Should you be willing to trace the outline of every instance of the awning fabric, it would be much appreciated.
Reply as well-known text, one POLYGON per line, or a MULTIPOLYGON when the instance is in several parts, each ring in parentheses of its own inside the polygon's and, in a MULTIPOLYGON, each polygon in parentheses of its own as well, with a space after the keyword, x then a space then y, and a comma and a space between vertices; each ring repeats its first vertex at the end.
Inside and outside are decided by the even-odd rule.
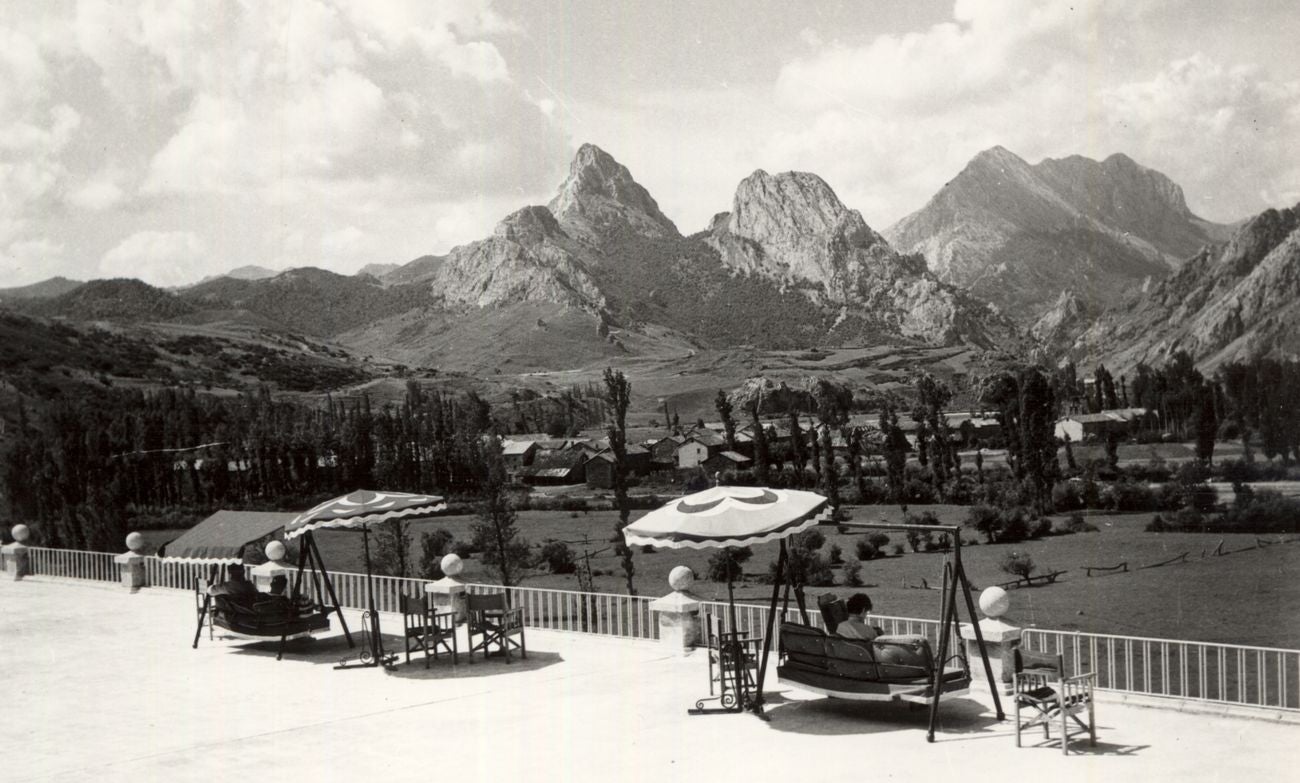
POLYGON ((165 545, 162 555, 168 560, 180 560, 211 563, 230 563, 241 562, 245 545, 278 531, 295 518, 294 513, 238 511, 221 510, 202 521, 176 539, 165 545))

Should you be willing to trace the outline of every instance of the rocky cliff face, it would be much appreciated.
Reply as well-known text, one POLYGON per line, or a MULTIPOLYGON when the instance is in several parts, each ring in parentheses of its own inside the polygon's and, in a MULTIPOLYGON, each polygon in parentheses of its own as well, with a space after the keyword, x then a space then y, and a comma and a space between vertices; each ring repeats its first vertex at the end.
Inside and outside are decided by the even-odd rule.
POLYGON ((657 204, 645 188, 635 181, 628 169, 594 144, 583 144, 571 164, 569 175, 548 207, 570 235, 600 247, 612 231, 629 231, 652 238, 674 238, 680 236, 674 224, 660 210, 657 204))
POLYGON ((1000 146, 980 153, 922 209, 903 219, 885 233, 891 243, 902 251, 922 253, 939 279, 965 287, 1023 323, 1032 323, 1067 289, 1090 307, 1101 307, 1150 278, 1161 278, 1206 243, 1223 238, 1226 228, 1195 217, 1186 206, 1181 189, 1164 175, 1141 166, 1121 154, 1099 162, 1077 156, 1032 165, 1000 146))
POLYGON ((1266 211, 1247 222, 1227 243, 1208 247, 1187 261, 1177 273, 1107 310, 1072 346, 1070 356, 1086 362, 1105 360, 1108 367, 1130 368, 1140 362, 1159 364, 1177 350, 1186 350, 1203 366, 1212 367, 1222 362, 1254 354, 1295 355, 1300 351, 1300 205, 1289 209, 1266 211))
POLYGON ((899 254, 853 210, 846 207, 827 184, 813 173, 792 172, 772 175, 760 170, 739 183, 731 212, 713 218, 707 242, 718 251, 725 265, 739 272, 761 276, 804 291, 817 301, 845 308, 866 308, 874 317, 902 335, 937 343, 967 340, 979 343, 995 341, 1011 330, 992 310, 931 277, 921 256, 899 254))
POLYGON ((604 297, 590 274, 583 247, 561 227, 553 214, 546 207, 530 206, 513 213, 498 224, 492 237, 453 249, 439 266, 430 283, 432 294, 451 306, 495 307, 528 302, 564 304, 594 311, 604 307, 604 297))

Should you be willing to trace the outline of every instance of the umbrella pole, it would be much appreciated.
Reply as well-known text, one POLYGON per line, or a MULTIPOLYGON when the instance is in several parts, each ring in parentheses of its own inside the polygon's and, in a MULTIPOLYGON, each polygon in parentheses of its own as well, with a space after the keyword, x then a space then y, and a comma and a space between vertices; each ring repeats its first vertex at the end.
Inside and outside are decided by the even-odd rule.
POLYGON ((380 665, 381 661, 382 646, 379 634, 379 626, 375 603, 373 579, 368 537, 368 528, 363 526, 363 547, 366 572, 369 618, 371 637, 371 651, 374 665, 380 665))
POLYGON ((745 684, 744 661, 745 652, 741 641, 741 637, 736 614, 732 572, 733 562, 728 562, 728 579, 727 583, 730 632, 726 641, 731 650, 731 656, 733 664, 733 688, 737 693, 737 710, 743 710, 747 703, 747 696, 745 684))

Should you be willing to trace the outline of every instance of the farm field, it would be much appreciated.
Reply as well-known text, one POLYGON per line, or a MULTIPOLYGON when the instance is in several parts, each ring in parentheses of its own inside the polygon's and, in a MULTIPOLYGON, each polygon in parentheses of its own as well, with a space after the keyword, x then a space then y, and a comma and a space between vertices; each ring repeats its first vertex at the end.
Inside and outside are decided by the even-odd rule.
MULTIPOLYGON (((1256 548, 1256 536, 1245 534, 1146 533, 1143 529, 1151 514, 1114 515, 1096 514, 1087 518, 1099 531, 1015 544, 963 546, 963 556, 969 576, 977 589, 1011 580, 998 566, 1008 550, 1027 551, 1039 567, 1038 572, 1066 571, 1054 584, 1011 590, 1014 620, 1025 627, 1300 648, 1300 584, 1291 576, 1300 571, 1300 541, 1256 548), (1130 572, 1086 577, 1082 566, 1111 566, 1127 560, 1130 572), (1187 553, 1186 561, 1155 568, 1139 569, 1187 553), (1225 556, 1210 555, 1222 540, 1225 556)), ((940 611, 938 590, 920 588, 923 579, 933 588, 942 580, 943 553, 908 553, 864 562, 861 577, 880 614, 935 619, 940 611)), ((620 566, 607 542, 617 516, 614 512, 525 511, 518 514, 519 533, 536 546, 549 539, 576 542, 589 535, 593 550, 605 549, 592 559, 597 591, 625 593, 620 566)), ((704 599, 725 600, 726 585, 703 580, 709 551, 661 550, 649 554, 636 550, 636 586, 641 595, 658 596, 668 593, 667 574, 675 565, 690 565, 700 577, 694 591, 704 599)), ((318 538, 325 560, 332 570, 363 571, 359 534, 326 530, 318 538)), ((754 548, 744 583, 737 585, 737 600, 764 604, 771 592, 759 581, 778 551, 775 543, 754 548)), ((417 563, 419 533, 444 527, 459 540, 469 539, 473 516, 456 516, 411 524, 417 563)), ((535 571, 523 581, 525 586, 577 590, 576 577, 535 571)), ((851 509, 855 521, 903 521, 895 506, 866 506, 851 509)), ((865 531, 845 535, 826 527, 827 541, 822 553, 838 543, 847 557, 865 531)), ((962 520, 965 506, 912 507, 915 512, 930 510, 948 524, 962 520)), ((495 581, 490 570, 471 558, 463 576, 468 581, 495 581)), ((847 594, 852 587, 809 589, 810 595, 828 589, 847 594)), ((905 543, 900 532, 890 532, 891 543, 905 543)), ((973 543, 973 531, 962 536, 973 543)))

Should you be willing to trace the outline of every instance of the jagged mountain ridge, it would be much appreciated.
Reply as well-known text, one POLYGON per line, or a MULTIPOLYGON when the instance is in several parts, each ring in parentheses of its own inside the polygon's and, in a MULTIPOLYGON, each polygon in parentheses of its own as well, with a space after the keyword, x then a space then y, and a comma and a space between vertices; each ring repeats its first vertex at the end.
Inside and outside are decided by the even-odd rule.
POLYGON ((932 343, 969 342, 987 347, 1010 338, 1013 328, 986 306, 932 277, 921 256, 900 254, 855 211, 845 206, 826 182, 811 172, 788 172, 772 176, 760 169, 739 184, 731 212, 714 217, 708 240, 730 269, 762 276, 784 285, 805 289, 811 297, 845 309, 868 309, 884 325, 902 335, 932 343))
POLYGON ((1204 244, 1225 238, 1228 228, 1199 218, 1188 209, 1181 188, 1159 172, 1143 167, 1120 153, 1099 162, 1078 155, 1030 164, 1001 146, 976 154, 967 166, 922 208, 886 230, 885 235, 900 251, 922 253, 939 279, 968 289, 1023 323, 1032 323, 1066 291, 1071 291, 1090 307, 1101 307, 1147 280, 1163 278, 1204 244))
POLYGON ((1266 211, 1246 222, 1228 242, 1207 247, 1187 261, 1177 273, 1144 291, 1137 292, 1105 312, 1074 341, 1068 356, 1083 362, 1105 361, 1108 367, 1128 369, 1140 362, 1159 365, 1178 350, 1186 350, 1203 368, 1254 355, 1300 356, 1300 205, 1287 209, 1266 211))

